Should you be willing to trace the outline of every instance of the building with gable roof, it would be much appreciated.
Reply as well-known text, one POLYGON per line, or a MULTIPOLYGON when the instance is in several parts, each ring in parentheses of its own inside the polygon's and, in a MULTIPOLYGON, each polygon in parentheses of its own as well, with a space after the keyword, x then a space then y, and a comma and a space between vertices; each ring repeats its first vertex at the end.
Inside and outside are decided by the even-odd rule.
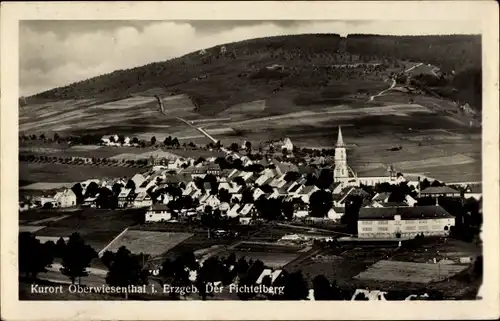
POLYGON ((76 206, 76 196, 74 192, 70 189, 66 189, 63 191, 59 192, 55 194, 54 199, 58 204, 59 207, 64 208, 69 207, 76 206))

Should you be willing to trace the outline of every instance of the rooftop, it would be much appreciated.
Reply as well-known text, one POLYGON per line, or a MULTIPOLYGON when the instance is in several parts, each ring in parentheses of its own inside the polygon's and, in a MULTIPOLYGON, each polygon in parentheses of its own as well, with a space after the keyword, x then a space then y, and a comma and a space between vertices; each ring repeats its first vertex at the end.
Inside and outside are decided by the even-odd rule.
POLYGON ((157 204, 153 204, 150 208, 150 210, 155 211, 164 211, 168 210, 168 209, 167 205, 163 204, 159 204, 159 203, 157 204))
POLYGON ((452 218, 454 217, 445 210, 445 209, 438 205, 438 206, 431 205, 431 206, 400 207, 367 208, 361 208, 359 214, 359 220, 392 220, 395 215, 400 215, 402 220, 423 219, 448 218, 452 218))
POLYGON ((440 186, 436 187, 432 186, 421 191, 421 194, 455 194, 460 192, 448 186, 440 186))

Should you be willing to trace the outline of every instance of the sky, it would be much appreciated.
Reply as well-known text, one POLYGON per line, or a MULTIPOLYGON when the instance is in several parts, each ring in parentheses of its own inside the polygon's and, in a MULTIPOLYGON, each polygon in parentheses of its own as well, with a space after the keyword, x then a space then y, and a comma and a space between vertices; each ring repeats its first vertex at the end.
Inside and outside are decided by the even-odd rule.
POLYGON ((426 22, 392 21, 346 21, 342 20, 320 21, 288 21, 224 20, 170 21, 144 21, 132 20, 128 21, 80 20, 26 20, 20 22, 19 37, 19 66, 20 96, 27 96, 117 70, 135 67, 158 61, 163 61, 186 54, 190 52, 226 43, 254 38, 282 35, 313 33, 335 33, 343 36, 354 33, 396 35, 461 34, 479 34, 469 23, 459 22, 442 22, 430 21, 426 22))

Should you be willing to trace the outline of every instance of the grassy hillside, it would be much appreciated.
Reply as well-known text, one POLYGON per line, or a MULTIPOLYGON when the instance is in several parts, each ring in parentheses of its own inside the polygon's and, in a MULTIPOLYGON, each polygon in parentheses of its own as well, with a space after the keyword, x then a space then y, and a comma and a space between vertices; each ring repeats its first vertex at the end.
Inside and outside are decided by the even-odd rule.
POLYGON ((194 52, 178 58, 134 68, 115 72, 44 92, 26 99, 28 104, 65 99, 115 99, 142 92, 161 94, 183 93, 189 95, 202 115, 216 114, 235 104, 265 99, 272 113, 279 113, 281 108, 287 108, 293 105, 310 107, 340 103, 359 93, 374 93, 387 87, 383 80, 389 75, 404 70, 408 62, 423 62, 440 68, 445 80, 437 92, 448 98, 464 100, 480 109, 481 83, 481 36, 383 36, 353 35, 345 38, 332 34, 284 36, 256 39, 226 44, 226 53, 221 53, 220 46, 206 49, 205 53, 194 52), (280 65, 272 70, 265 68, 276 64, 280 65))

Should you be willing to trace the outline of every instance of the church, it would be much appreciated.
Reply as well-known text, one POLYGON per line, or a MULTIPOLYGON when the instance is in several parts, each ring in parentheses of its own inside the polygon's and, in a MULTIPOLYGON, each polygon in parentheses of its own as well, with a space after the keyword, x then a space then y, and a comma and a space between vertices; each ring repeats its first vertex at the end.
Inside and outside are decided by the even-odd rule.
POLYGON ((360 186, 361 184, 371 186, 381 183, 399 184, 401 182, 406 181, 402 174, 397 174, 392 166, 380 176, 369 176, 359 177, 353 169, 348 165, 347 158, 347 147, 343 140, 341 128, 339 125, 337 141, 335 148, 334 167, 333 172, 334 182, 339 182, 343 186, 360 186))

